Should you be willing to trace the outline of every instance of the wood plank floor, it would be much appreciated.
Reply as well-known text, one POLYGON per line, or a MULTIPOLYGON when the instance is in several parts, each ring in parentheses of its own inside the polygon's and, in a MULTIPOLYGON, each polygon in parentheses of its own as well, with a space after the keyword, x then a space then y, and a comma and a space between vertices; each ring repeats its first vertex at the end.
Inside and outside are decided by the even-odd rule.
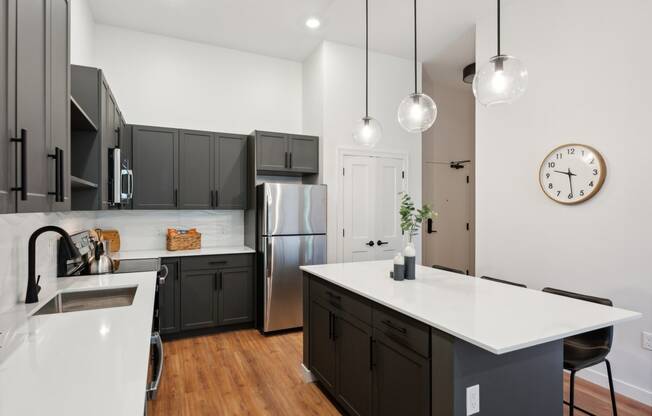
MULTIPOLYGON (((302 336, 300 332, 264 337, 254 329, 165 342, 165 369, 157 400, 149 403, 148 415, 152 416, 253 415, 341 415, 315 384, 303 384, 299 368, 302 352, 302 336)), ((599 415, 611 415, 608 391, 592 384, 578 379, 576 389, 577 404, 599 415)), ((619 416, 652 416, 652 410, 619 395, 619 416)))

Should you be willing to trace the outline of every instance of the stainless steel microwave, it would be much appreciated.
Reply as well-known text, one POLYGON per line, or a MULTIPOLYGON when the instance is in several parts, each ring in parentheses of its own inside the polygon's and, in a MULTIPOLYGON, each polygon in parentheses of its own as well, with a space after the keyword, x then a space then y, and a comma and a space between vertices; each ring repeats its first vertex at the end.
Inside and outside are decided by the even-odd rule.
POLYGON ((133 170, 130 168, 128 159, 123 159, 121 149, 117 147, 109 151, 109 202, 113 205, 117 205, 128 204, 133 199, 134 189, 134 177, 133 170))

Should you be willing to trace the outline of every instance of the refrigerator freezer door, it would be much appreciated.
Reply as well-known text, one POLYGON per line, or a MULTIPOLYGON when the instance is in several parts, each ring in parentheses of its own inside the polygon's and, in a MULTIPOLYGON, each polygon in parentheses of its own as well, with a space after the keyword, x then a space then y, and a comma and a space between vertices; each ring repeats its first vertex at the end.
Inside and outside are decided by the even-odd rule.
POLYGON ((264 194, 261 198, 264 206, 260 207, 262 216, 261 221, 261 235, 265 236, 280 235, 320 234, 326 234, 326 217, 327 187, 323 185, 311 185, 266 183, 261 186, 264 194))
POLYGON ((308 236, 284 236, 263 238, 264 256, 264 332, 300 327, 303 325, 302 306, 302 273, 298 266, 304 265, 321 264, 326 263, 326 235, 312 235, 308 236))

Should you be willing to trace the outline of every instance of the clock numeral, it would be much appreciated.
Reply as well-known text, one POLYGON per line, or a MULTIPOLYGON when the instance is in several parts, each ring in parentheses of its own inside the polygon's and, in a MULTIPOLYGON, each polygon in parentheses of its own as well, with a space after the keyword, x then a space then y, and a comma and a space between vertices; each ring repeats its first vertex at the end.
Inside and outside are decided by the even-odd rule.
POLYGON ((588 163, 593 164, 595 163, 595 158, 592 158, 590 162, 588 163))
POLYGON ((585 155, 585 151, 583 150, 581 150, 581 155, 584 156, 585 155))
POLYGON ((550 173, 546 173, 546 179, 549 179, 550 177, 550 173))
POLYGON ((551 183, 549 183, 548 186, 549 189, 553 189, 553 184, 551 183))
POLYGON ((570 155, 574 155, 575 153, 575 148, 569 148, 568 150, 567 148, 567 153, 570 155))
POLYGON ((558 190, 557 192, 557 196, 560 196, 561 192, 561 191, 558 190))
POLYGON ((554 168, 556 166, 555 162, 549 162, 548 165, 549 168, 554 168))
POLYGON ((573 194, 571 193, 568 194, 568 199, 571 200, 569 199, 573 199, 573 194))
POLYGON ((594 187, 594 183, 592 180, 589 184, 590 187, 594 187))
POLYGON ((585 194, 585 191, 584 190, 580 190, 580 191, 579 195, 582 196, 586 195, 585 194))
POLYGON ((562 153, 557 153, 556 155, 556 159, 562 159, 563 155, 562 153))
POLYGON ((594 176, 598 175, 598 170, 597 169, 593 169, 593 174, 594 176))

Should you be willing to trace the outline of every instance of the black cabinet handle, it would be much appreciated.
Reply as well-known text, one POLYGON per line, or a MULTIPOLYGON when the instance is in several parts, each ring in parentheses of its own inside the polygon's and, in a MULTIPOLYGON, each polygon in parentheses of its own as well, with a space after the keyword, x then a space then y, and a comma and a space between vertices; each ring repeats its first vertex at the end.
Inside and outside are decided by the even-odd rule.
POLYGON ((329 310, 329 321, 328 336, 329 340, 332 339, 332 314, 329 310))
POLYGON ((288 152, 285 152, 284 158, 285 157, 284 163, 284 167, 287 168, 289 168, 288 157, 288 152))
POLYGON ((218 289, 218 275, 219 274, 215 273, 213 279, 214 287, 214 291, 217 291, 218 289))
POLYGON ((120 147, 121 135, 121 129, 118 127, 113 130, 116 132, 117 136, 117 146, 115 147, 120 147))
POLYGON ((337 316, 334 314, 332 314, 332 339, 334 342, 337 338, 336 325, 337 320, 337 316))
POLYGON ((374 340, 370 335, 369 340, 369 370, 373 372, 374 364, 374 345, 375 341, 374 340))
POLYGON ((55 192, 48 192, 49 195, 55 195, 55 202, 63 202, 64 200, 63 187, 64 189, 63 181, 63 177, 64 173, 63 169, 64 165, 63 160, 63 151, 60 147, 55 147, 55 154, 49 154, 48 158, 54 159, 55 163, 55 192))
POLYGON ((174 191, 174 204, 177 208, 178 206, 178 191, 176 188, 174 191))
MULTIPOLYGON (((12 191, 20 191, 20 197, 23 201, 27 200, 28 196, 27 179, 27 145, 27 129, 21 129, 21 134, 19 138, 11 138, 10 141, 14 143, 21 143, 21 186, 11 188, 12 191)), ((16 159, 17 157, 17 149, 16 151, 16 159)))
POLYGON ((216 190, 214 191, 215 197, 215 207, 216 209, 219 205, 219 195, 218 190, 216 190))
POLYGON ((226 261, 213 261, 209 262, 209 264, 214 265, 220 265, 225 264, 228 262, 226 261))
POLYGON ((437 230, 433 231, 432 224, 433 226, 433 222, 432 218, 429 218, 427 221, 427 233, 430 233, 428 234, 435 232, 434 233, 438 232, 436 231, 437 230))
POLYGON ((223 274, 224 273, 220 272, 219 277, 219 290, 222 291, 223 289, 223 274))
POLYGON ((292 154, 290 151, 289 156, 289 164, 288 168, 290 168, 291 170, 292 166, 292 154))
POLYGON ((367 246, 372 247, 376 244, 372 241, 367 242, 369 243, 365 243, 365 245, 369 245, 367 246))
POLYGON ((378 246, 386 245, 390 243, 388 242, 384 242, 380 240, 378 240, 377 243, 378 246))
POLYGON ((215 205, 214 200, 214 195, 213 191, 209 191, 210 197, 210 206, 212 209, 215 205))
POLYGON ((407 334, 407 329, 403 327, 399 327, 395 325, 389 320, 382 320, 384 321, 380 321, 388 327, 403 334, 407 334))

